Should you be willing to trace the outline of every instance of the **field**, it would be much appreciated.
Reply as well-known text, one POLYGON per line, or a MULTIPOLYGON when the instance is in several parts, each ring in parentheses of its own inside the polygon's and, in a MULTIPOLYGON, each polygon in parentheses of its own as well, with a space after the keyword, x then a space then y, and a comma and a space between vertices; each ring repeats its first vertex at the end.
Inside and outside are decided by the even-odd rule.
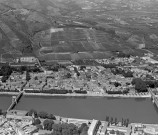
POLYGON ((157 56, 158 45, 158 35, 157 26, 158 19, 156 2, 152 1, 150 5, 147 1, 143 3, 138 0, 133 1, 129 0, 131 4, 129 2, 117 3, 118 0, 104 0, 104 2, 96 1, 92 2, 96 4, 91 4, 91 0, 87 0, 88 4, 88 8, 85 11, 86 5, 84 0, 79 1, 71 0, 34 0, 26 2, 26 0, 15 0, 11 4, 10 0, 0 0, 0 54, 2 59, 10 60, 19 56, 35 56, 46 61, 61 60, 90 59, 99 59, 111 57, 118 52, 122 52, 134 55, 143 56, 147 52, 152 52, 157 56), (145 49, 150 51, 141 50, 141 45, 145 45, 145 49), (134 4, 134 7, 130 6, 134 4))
POLYGON ((63 31, 59 31, 51 33, 50 29, 37 33, 34 37, 34 41, 36 41, 36 43, 37 47, 40 43, 39 54, 38 52, 38 57, 42 59, 53 60, 53 59, 58 60, 63 59, 61 60, 69 59, 67 60, 76 59, 94 59, 98 58, 100 59, 110 57, 112 56, 111 50, 113 52, 118 51, 122 51, 130 52, 129 50, 131 49, 131 53, 132 53, 136 50, 133 50, 127 46, 127 45, 116 40, 111 37, 105 32, 100 31, 98 30, 90 29, 68 28, 64 28, 63 31))

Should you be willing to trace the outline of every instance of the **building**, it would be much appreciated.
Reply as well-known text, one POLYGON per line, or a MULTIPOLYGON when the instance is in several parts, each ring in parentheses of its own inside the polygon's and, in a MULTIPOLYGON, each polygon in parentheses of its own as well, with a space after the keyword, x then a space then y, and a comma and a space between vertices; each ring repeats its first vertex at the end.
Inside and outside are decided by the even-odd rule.
POLYGON ((28 112, 27 111, 17 110, 11 110, 7 112, 6 118, 9 119, 22 120, 24 122, 28 122, 26 123, 32 124, 33 122, 33 117, 31 116, 27 116, 28 112))
POLYGON ((104 123, 103 121, 103 126, 101 130, 100 135, 105 135, 107 130, 108 124, 109 123, 105 121, 104 123))
POLYGON ((17 58, 16 61, 17 62, 32 62, 30 63, 34 62, 37 62, 37 59, 34 57, 19 57, 21 58, 17 58))
POLYGON ((150 126, 147 126, 144 130, 144 135, 158 135, 158 125, 157 127, 155 126, 156 127, 152 126, 154 127, 150 126))
POLYGON ((68 118, 68 122, 69 124, 72 123, 76 125, 79 124, 80 126, 83 122, 84 123, 88 124, 90 121, 85 119, 78 119, 72 118, 68 118))
POLYGON ((88 130, 88 135, 95 135, 96 134, 96 130, 99 122, 98 120, 94 120, 94 118, 88 130))

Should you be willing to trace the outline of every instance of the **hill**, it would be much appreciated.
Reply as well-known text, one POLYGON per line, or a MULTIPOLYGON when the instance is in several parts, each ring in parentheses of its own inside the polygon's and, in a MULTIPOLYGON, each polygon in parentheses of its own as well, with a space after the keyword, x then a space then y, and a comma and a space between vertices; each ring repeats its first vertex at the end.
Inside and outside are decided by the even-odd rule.
POLYGON ((6 61, 13 61, 14 58, 21 56, 35 56, 40 59, 49 61, 54 60, 63 60, 86 59, 106 58, 115 55, 115 52, 123 52, 128 54, 141 56, 146 52, 150 52, 157 55, 158 46, 158 18, 157 14, 158 10, 158 0, 127 0, 106 0, 82 0, 78 1, 74 0, 0 0, 0 48, 1 60, 6 61))

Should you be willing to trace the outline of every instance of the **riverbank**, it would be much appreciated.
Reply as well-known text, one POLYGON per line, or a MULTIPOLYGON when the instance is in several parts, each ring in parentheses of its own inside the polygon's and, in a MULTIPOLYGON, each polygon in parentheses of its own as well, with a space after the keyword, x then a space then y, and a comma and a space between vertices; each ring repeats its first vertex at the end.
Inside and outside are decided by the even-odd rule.
MULTIPOLYGON (((73 93, 69 94, 54 94, 38 93, 24 93, 25 96, 46 96, 44 97, 48 96, 51 97, 49 96, 55 97, 53 96, 57 97, 56 96, 73 97, 107 97, 122 98, 151 98, 151 94, 150 93, 143 95, 136 94, 134 95, 135 94, 129 95, 131 94, 124 95, 126 94, 122 95, 124 94, 77 94, 73 93)), ((0 92, 0 95, 18 95, 18 92, 0 92)))

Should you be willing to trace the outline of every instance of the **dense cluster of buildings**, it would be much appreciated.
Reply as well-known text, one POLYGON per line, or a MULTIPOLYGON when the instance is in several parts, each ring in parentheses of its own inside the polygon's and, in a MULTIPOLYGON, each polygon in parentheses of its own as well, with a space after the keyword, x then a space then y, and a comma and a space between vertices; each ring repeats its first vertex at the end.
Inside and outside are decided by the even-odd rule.
MULTIPOLYGON (((68 65, 67 64, 65 68, 58 67, 58 70, 56 71, 51 70, 44 67, 39 66, 39 68, 42 68, 42 72, 30 72, 30 80, 26 82, 26 72, 22 73, 17 72, 13 72, 10 76, 6 82, 0 82, 0 89, 13 90, 19 90, 24 86, 25 82, 26 84, 24 88, 26 90, 35 90, 39 91, 44 90, 49 90, 53 89, 58 90, 70 90, 87 91, 87 93, 94 94, 106 94, 107 91, 123 91, 127 90, 131 93, 134 93, 134 87, 131 83, 134 77, 135 78, 139 78, 146 79, 148 75, 149 76, 153 77, 156 81, 158 79, 158 75, 157 64, 151 64, 156 62, 158 62, 147 55, 143 56, 145 57, 138 57, 120 58, 116 57, 116 58, 95 60, 96 62, 100 64, 100 65, 93 66, 83 65, 68 65), (133 76, 127 77, 126 77, 121 74, 115 74, 112 72, 113 68, 103 66, 106 65, 115 65, 117 69, 121 70, 125 72, 132 72, 133 76), (151 58, 150 59, 149 61, 147 61, 147 58, 151 58)), ((35 64, 40 62, 35 58, 33 57, 23 57, 18 59, 18 63, 20 61, 24 62, 33 63, 35 64)), ((48 67, 53 67, 53 65, 52 65, 48 67)))
MULTIPOLYGON (((156 124, 151 124, 133 123, 129 124, 126 126, 122 126, 119 121, 117 125, 109 123, 110 122, 105 121, 95 120, 96 119, 90 120, 82 119, 66 118, 57 116, 55 117, 59 117, 55 120, 54 119, 54 123, 64 123, 73 124, 79 127, 84 123, 85 124, 88 126, 87 135, 158 135, 158 125, 156 124)), ((47 130, 42 128, 44 119, 41 119, 42 123, 41 123, 37 126, 38 125, 33 124, 36 118, 35 119, 34 115, 30 116, 27 116, 27 111, 16 110, 12 110, 8 112, 7 112, 6 116, 2 115, 0 117, 0 134, 5 135, 50 135, 53 133, 53 129, 51 130, 47 130), (41 125, 41 128, 38 127, 40 127, 39 125, 41 125)))

